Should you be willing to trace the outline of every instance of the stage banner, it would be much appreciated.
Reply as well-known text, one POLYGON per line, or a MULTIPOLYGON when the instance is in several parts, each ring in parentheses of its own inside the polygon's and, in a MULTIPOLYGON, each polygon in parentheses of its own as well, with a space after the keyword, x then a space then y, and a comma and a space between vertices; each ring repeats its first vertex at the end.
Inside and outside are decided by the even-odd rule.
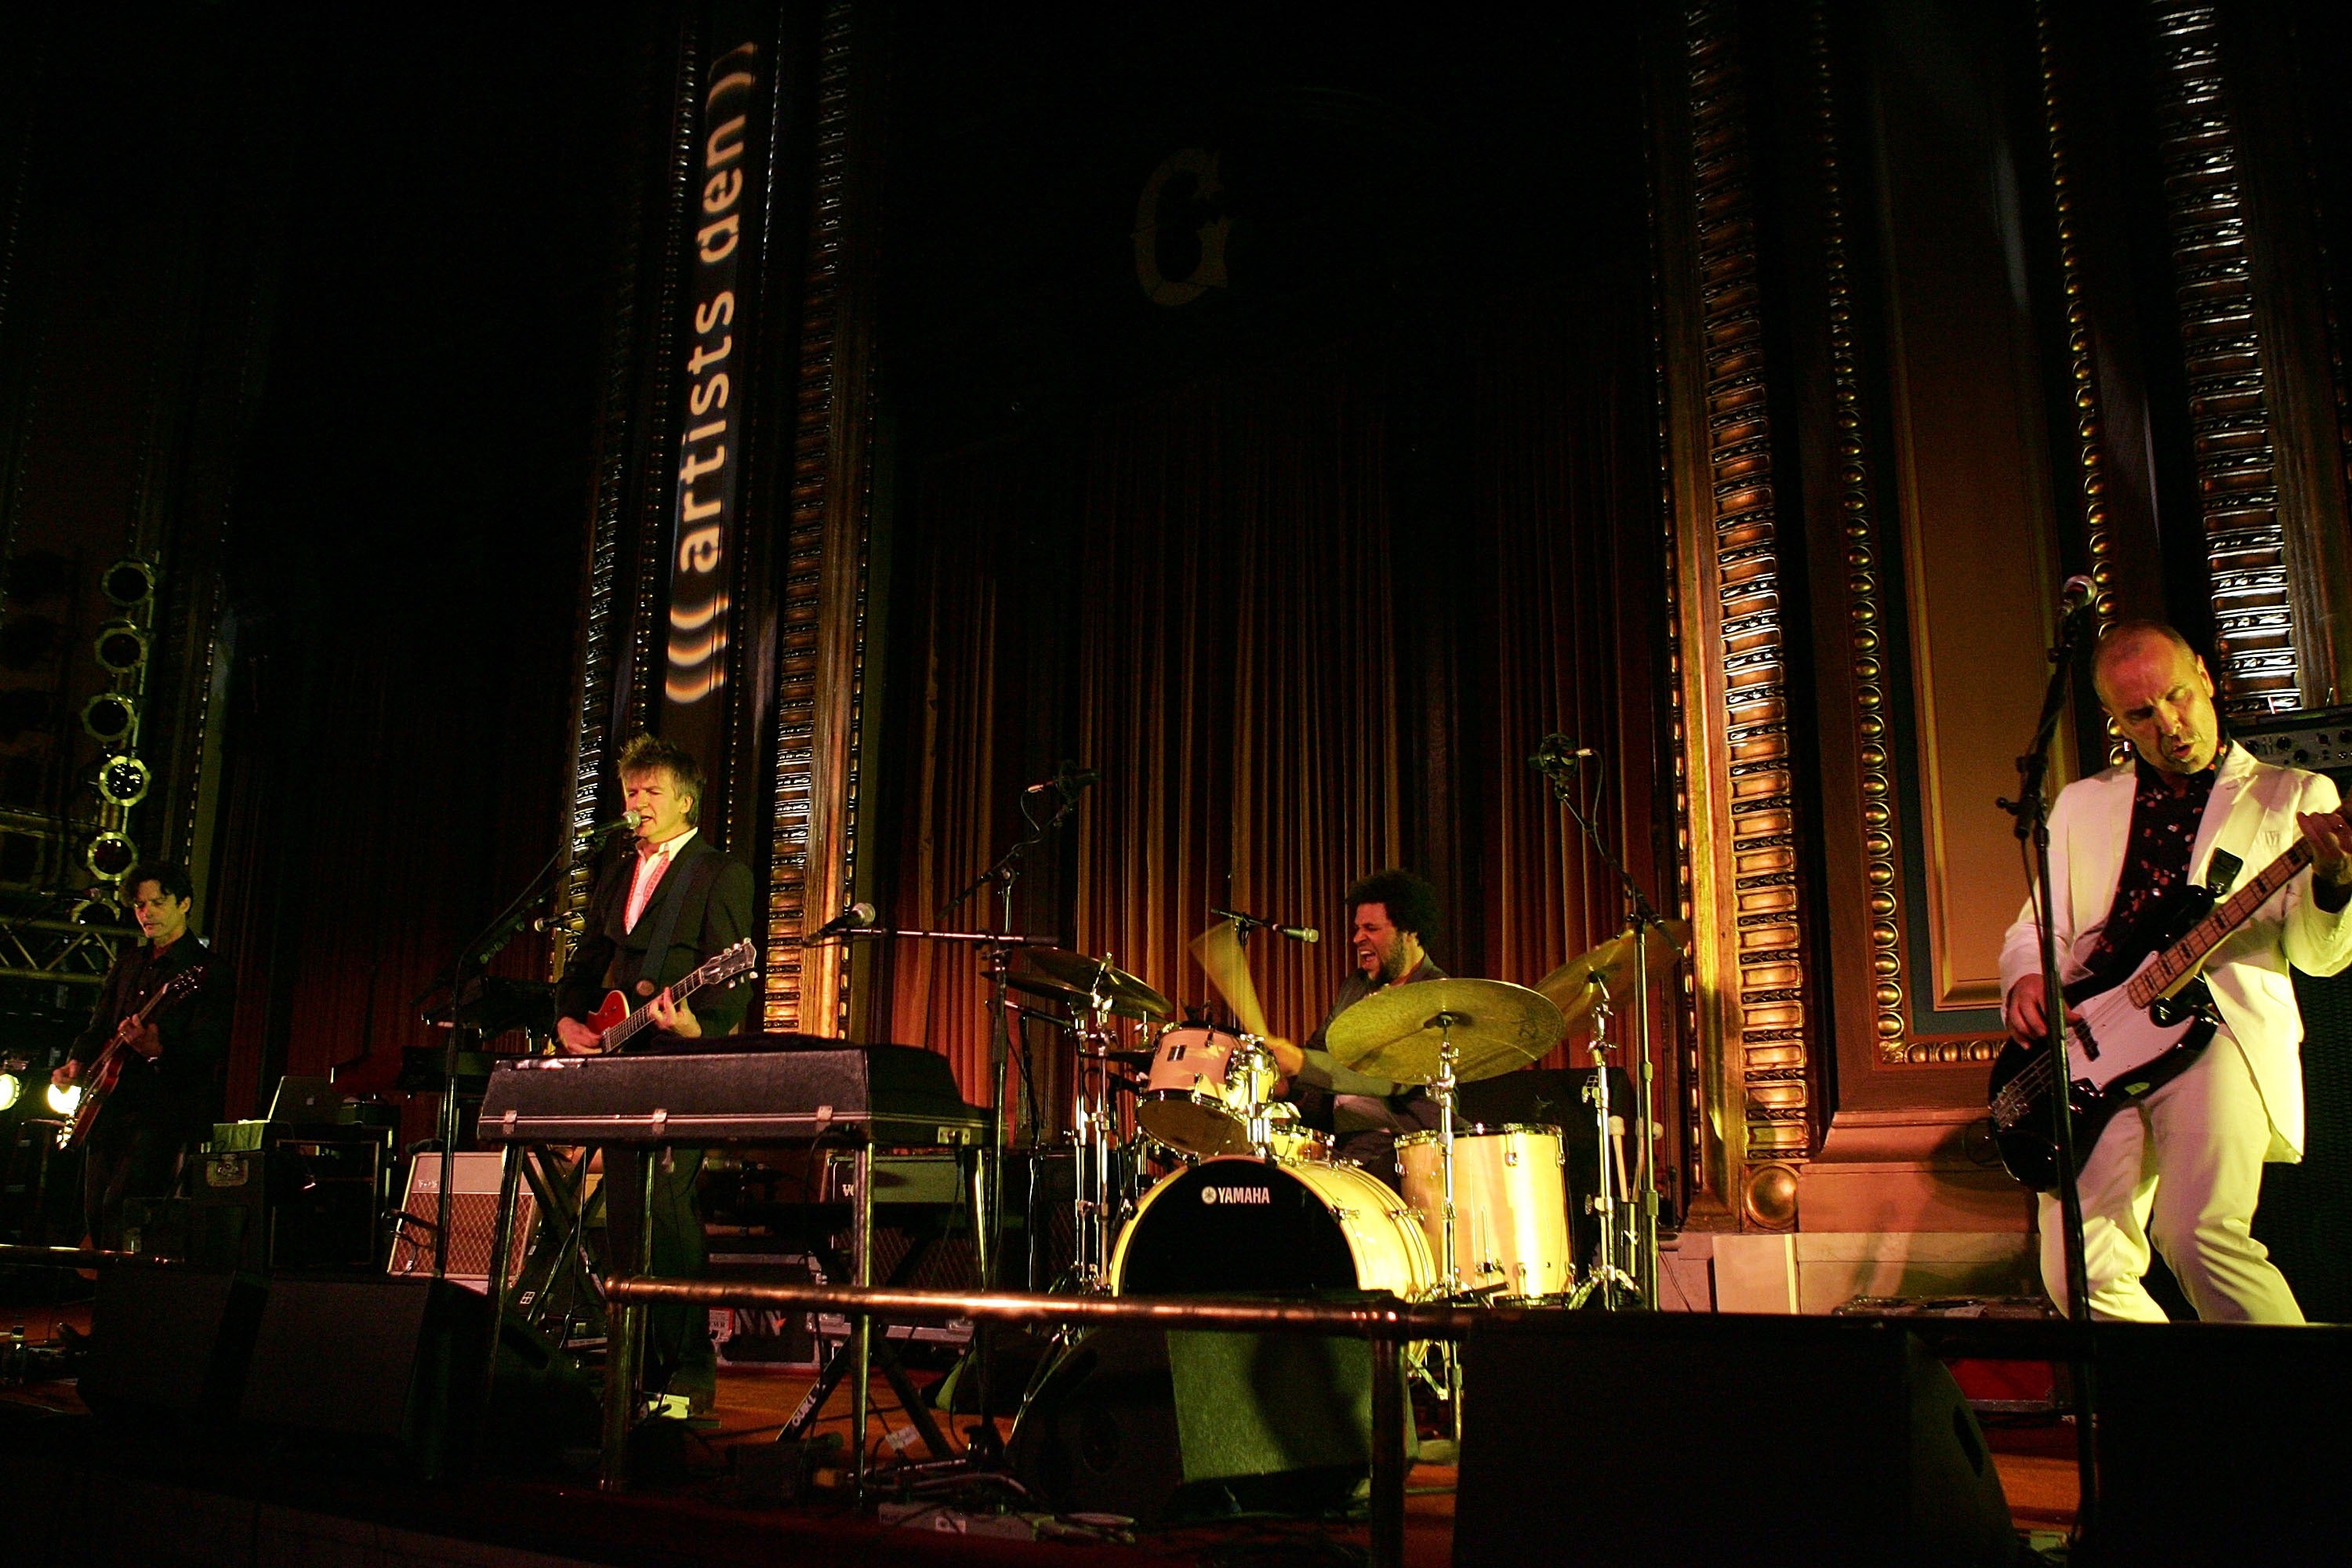
POLYGON ((758 6, 719 2, 709 11, 710 51, 702 75, 683 237, 687 249, 681 330, 677 464, 659 732, 699 758, 718 789, 728 776, 726 689, 738 612, 731 597, 744 521, 741 512, 752 388, 751 381, 767 153, 766 120, 774 64, 757 40, 758 6))

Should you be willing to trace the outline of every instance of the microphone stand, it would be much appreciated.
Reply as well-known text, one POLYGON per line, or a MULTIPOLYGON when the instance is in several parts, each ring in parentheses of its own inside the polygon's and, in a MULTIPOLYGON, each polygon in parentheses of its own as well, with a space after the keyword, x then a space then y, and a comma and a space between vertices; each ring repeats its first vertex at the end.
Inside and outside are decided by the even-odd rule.
MULTIPOLYGON (((1017 1048, 1007 995, 1011 948, 1023 945, 1053 945, 1041 939, 1019 937, 1013 933, 1013 894, 1026 854, 1061 826, 1075 809, 1082 784, 1074 787, 1056 777, 1057 807, 1043 823, 1028 816, 1026 795, 1020 801, 1031 830, 943 905, 935 920, 943 922, 984 886, 996 886, 1000 931, 988 941, 991 1010, 990 1077, 993 1112, 987 1155, 986 1208, 978 1242, 982 1290, 993 1290, 1000 1261, 1004 1212, 1004 1170, 1008 1136, 1008 1068, 1017 1048)), ((994 1426, 991 1365, 993 1336, 985 1323, 975 1325, 974 1346, 978 1360, 978 1423, 973 1437, 992 1463, 1001 1463, 1003 1454, 994 1426)))
MULTIPOLYGON (((2044 1038, 2052 1064, 2051 1131, 2055 1148, 2069 1320, 2085 1326, 2091 1321, 2083 1215, 2076 1167, 2065 1023, 2066 1009, 2052 916, 2053 896, 2045 783, 2051 743, 2070 694, 2075 659, 2091 623, 2087 603, 2063 616, 2057 644, 2048 654, 2052 668, 2038 724, 2028 752, 2017 759, 2020 798, 1995 803, 2015 819, 2015 836, 2032 847, 2038 953, 2044 1006, 2044 1038)), ((2086 1536, 2095 1525, 2097 1479, 2093 1363, 2087 1352, 2071 1366, 2074 1387, 2079 1496, 2076 1533, 2086 1536)))
MULTIPOLYGON (((1577 759, 1554 754, 1548 747, 1529 760, 1549 781, 1556 799, 1619 882, 1633 926, 1635 973, 1639 997, 1633 1044, 1638 1057, 1635 1113, 1628 1132, 1635 1143, 1632 1189, 1626 1195, 1631 1215, 1632 1283, 1637 1304, 1655 1310, 1658 1301, 1660 1194, 1656 1186, 1652 1129, 1654 1088, 1653 1052, 1647 952, 1654 932, 1664 936, 1664 920, 1576 800, 1571 785, 1577 759)), ((1595 1090, 1605 1109, 1607 1090, 1605 1044, 1596 1037, 1594 1051, 1596 1071, 1595 1090)), ((1612 1152, 1605 1134, 1596 1152, 1604 1194, 1612 1176, 1612 1152)), ((1603 1280, 1603 1306, 1618 1306, 1615 1280, 1603 1280)), ((1616 1223, 1604 1209, 1603 1226, 1616 1223)))
MULTIPOLYGON (((440 1145, 440 1170, 435 1228, 433 1278, 446 1279, 456 1147, 460 1127, 457 1068, 466 1042, 479 1043, 475 1027, 466 1021, 464 988, 469 968, 478 982, 486 975, 488 965, 531 919, 531 912, 552 890, 556 875, 572 844, 562 845, 532 878, 522 893, 461 949, 449 972, 451 1020, 443 1057, 444 1086, 437 1128, 440 1145)), ((491 1260, 493 1275, 499 1271, 499 1259, 491 1260)))

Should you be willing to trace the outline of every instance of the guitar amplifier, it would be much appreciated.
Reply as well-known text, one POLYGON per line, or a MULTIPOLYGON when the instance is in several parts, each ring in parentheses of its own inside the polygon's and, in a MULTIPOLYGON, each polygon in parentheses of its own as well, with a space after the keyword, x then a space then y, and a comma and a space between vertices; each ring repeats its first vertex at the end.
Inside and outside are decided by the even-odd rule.
MULTIPOLYGON (((2262 1199, 2252 1227, 2294 1289, 2306 1316, 2316 1321, 2352 1321, 2352 969, 2321 979, 2294 971, 2292 977, 2305 1030, 2302 1053, 2306 1104, 2305 1157, 2301 1163, 2266 1165, 2262 1199)), ((2322 773, 2352 798, 2352 707, 2270 716, 2231 724, 2231 734, 2261 761, 2322 773)))
MULTIPOLYGON (((494 1152, 467 1152, 455 1154, 450 1205, 450 1232, 446 1279, 480 1293, 488 1293, 503 1156, 494 1152)), ((442 1161, 437 1152, 421 1152, 410 1162, 404 1194, 386 1265, 392 1276, 430 1276, 435 1263, 434 1228, 438 1223, 442 1161)), ((528 1255, 536 1218, 535 1199, 528 1183, 519 1183, 514 1223, 503 1278, 511 1281, 528 1255)))

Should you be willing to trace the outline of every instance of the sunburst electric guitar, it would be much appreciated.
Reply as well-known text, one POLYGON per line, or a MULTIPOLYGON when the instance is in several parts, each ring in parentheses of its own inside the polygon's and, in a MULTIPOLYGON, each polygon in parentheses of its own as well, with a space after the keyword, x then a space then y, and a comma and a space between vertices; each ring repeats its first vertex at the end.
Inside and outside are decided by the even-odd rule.
POLYGON ((171 975, 134 1013, 121 1019, 115 1032, 79 1080, 83 1091, 71 1121, 58 1132, 58 1147, 62 1151, 76 1148, 85 1141, 131 1057, 137 1052, 133 1042, 153 1014, 200 989, 208 967, 201 964, 171 975))
MULTIPOLYGON (((2200 970, 2211 952, 2315 858, 2309 841, 2301 839, 2240 890, 2216 907, 2212 892, 2183 884, 2160 901, 2150 921, 2158 938, 2135 952, 2106 957, 2097 968, 2063 989, 2067 1005, 2080 1017, 2068 1025, 2067 1066, 2073 1142, 2080 1158, 2086 1155, 2115 1112, 2178 1076, 2195 1061, 2213 1035, 2217 1015, 2200 970)), ((2046 1044, 2021 1045, 2012 1039, 1994 1062, 1989 1087, 1995 1140, 2002 1163, 2011 1174, 2040 1192, 2057 1186, 2062 1166, 2051 1124, 2053 1063, 2046 1044)))
MULTIPOLYGON (((747 937, 733 943, 667 988, 674 1004, 683 1004, 697 992, 709 986, 722 985, 755 970, 756 963, 754 942, 747 937)), ((629 1039, 651 1026, 650 1000, 632 1010, 627 994, 614 989, 584 1022, 600 1036, 593 1054, 605 1054, 620 1050, 629 1039)))

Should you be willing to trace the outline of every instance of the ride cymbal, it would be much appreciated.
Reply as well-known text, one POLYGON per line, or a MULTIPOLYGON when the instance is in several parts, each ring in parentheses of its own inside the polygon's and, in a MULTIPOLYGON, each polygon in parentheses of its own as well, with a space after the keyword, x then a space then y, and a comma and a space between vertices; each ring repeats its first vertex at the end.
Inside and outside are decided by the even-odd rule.
POLYGON ((1447 978, 1394 986, 1360 1001, 1332 1020, 1327 1032, 1327 1047, 1342 1066, 1397 1083, 1429 1084, 1439 1078, 1441 1046, 1449 1037, 1454 1048, 1456 1080, 1473 1081, 1517 1068, 1543 1057, 1567 1032, 1561 1010, 1549 998, 1527 987, 1495 980, 1447 978))
MULTIPOLYGON (((1585 1026, 1600 998, 1605 995, 1613 1009, 1635 990, 1635 934, 1629 930, 1559 966, 1536 984, 1534 989, 1558 1005, 1571 1032, 1585 1026)), ((1653 929, 1645 944, 1650 978, 1662 978, 1670 973, 1678 959, 1690 949, 1690 923, 1677 920, 1662 922, 1662 929, 1653 929)))

